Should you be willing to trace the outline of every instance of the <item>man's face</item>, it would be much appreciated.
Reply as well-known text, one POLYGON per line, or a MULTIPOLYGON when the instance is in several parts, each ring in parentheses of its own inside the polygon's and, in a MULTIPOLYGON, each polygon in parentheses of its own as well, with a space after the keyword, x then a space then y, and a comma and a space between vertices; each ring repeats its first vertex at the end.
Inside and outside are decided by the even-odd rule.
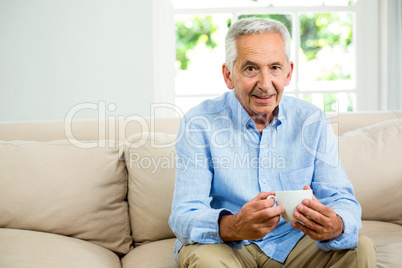
POLYGON ((263 33, 265 34, 245 35, 238 39, 236 44, 238 54, 231 73, 225 64, 223 66, 223 73, 227 87, 235 90, 235 94, 237 98, 253 120, 262 120, 269 123, 272 118, 272 113, 276 106, 278 106, 284 91, 284 87, 290 83, 293 69, 293 63, 287 61, 284 42, 281 36, 275 33, 263 33))

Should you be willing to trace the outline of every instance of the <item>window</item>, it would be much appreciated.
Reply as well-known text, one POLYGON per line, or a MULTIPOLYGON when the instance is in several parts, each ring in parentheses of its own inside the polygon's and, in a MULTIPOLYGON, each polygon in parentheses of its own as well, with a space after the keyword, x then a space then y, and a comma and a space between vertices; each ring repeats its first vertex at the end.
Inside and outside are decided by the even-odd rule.
POLYGON ((369 105, 374 106, 376 96, 366 97, 363 92, 378 94, 378 87, 369 90, 364 87, 365 83, 362 71, 358 72, 357 66, 364 65, 363 52, 357 53, 357 45, 363 47, 369 33, 364 33, 364 19, 363 12, 367 12, 367 4, 360 4, 366 0, 357 1, 341 0, 307 0, 303 1, 287 0, 268 0, 206 1, 198 2, 194 8, 194 1, 185 1, 175 0, 174 5, 174 18, 176 29, 176 73, 174 94, 175 104, 184 111, 194 106, 205 99, 216 97, 227 91, 221 72, 221 66, 225 59, 224 50, 224 38, 229 25, 239 19, 251 16, 268 17, 282 21, 288 28, 291 34, 292 40, 291 60, 296 64, 291 84, 285 89, 285 94, 295 96, 311 102, 326 111, 334 111, 341 112, 361 110, 369 105))

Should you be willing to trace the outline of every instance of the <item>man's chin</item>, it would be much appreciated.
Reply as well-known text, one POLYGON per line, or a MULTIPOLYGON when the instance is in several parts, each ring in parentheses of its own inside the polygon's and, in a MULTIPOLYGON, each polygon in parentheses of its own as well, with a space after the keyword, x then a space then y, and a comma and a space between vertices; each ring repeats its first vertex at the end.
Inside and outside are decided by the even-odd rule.
POLYGON ((254 119, 261 119, 265 118, 265 119, 270 121, 272 118, 272 114, 276 106, 274 108, 273 106, 271 110, 271 106, 269 109, 262 109, 264 110, 258 109, 254 109, 253 111, 253 115, 249 115, 254 119))
POLYGON ((256 115, 264 115, 271 114, 277 106, 276 102, 275 104, 271 103, 271 104, 264 107, 258 106, 252 108, 254 108, 253 111, 254 111, 256 115))

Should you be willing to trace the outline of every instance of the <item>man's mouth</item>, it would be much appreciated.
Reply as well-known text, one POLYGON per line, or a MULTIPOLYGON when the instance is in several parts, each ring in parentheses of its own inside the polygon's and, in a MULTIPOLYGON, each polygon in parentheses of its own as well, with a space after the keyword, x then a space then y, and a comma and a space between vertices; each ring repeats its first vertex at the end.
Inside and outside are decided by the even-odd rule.
POLYGON ((273 97, 274 95, 261 96, 253 95, 251 96, 254 97, 257 101, 262 102, 266 102, 270 101, 273 97))

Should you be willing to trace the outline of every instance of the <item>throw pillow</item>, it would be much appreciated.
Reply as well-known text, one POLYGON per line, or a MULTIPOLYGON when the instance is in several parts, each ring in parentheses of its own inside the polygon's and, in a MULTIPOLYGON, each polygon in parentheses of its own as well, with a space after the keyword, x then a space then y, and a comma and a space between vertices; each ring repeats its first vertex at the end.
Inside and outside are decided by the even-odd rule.
POLYGON ((127 201, 125 201, 127 190, 127 175, 124 162, 121 158, 122 153, 119 147, 85 149, 76 147, 67 141, 42 142, 2 141, 0 147, 0 227, 40 231, 74 237, 94 243, 118 253, 127 253, 131 248, 132 241, 130 230, 127 201))
POLYGON ((353 131, 347 132, 342 136, 339 137, 339 152, 341 161, 350 180, 354 187, 356 197, 362 207, 362 218, 365 220, 376 220, 392 222, 402 224, 402 167, 401 163, 402 149, 402 120, 398 119, 394 119, 379 123, 353 131))
POLYGON ((146 132, 133 135, 128 138, 129 143, 126 147, 125 152, 125 159, 128 171, 129 179, 129 186, 128 199, 133 239, 138 244, 163 239, 175 237, 168 224, 173 196, 175 176, 175 161, 176 155, 174 147, 175 135, 163 133, 150 133, 146 132))

